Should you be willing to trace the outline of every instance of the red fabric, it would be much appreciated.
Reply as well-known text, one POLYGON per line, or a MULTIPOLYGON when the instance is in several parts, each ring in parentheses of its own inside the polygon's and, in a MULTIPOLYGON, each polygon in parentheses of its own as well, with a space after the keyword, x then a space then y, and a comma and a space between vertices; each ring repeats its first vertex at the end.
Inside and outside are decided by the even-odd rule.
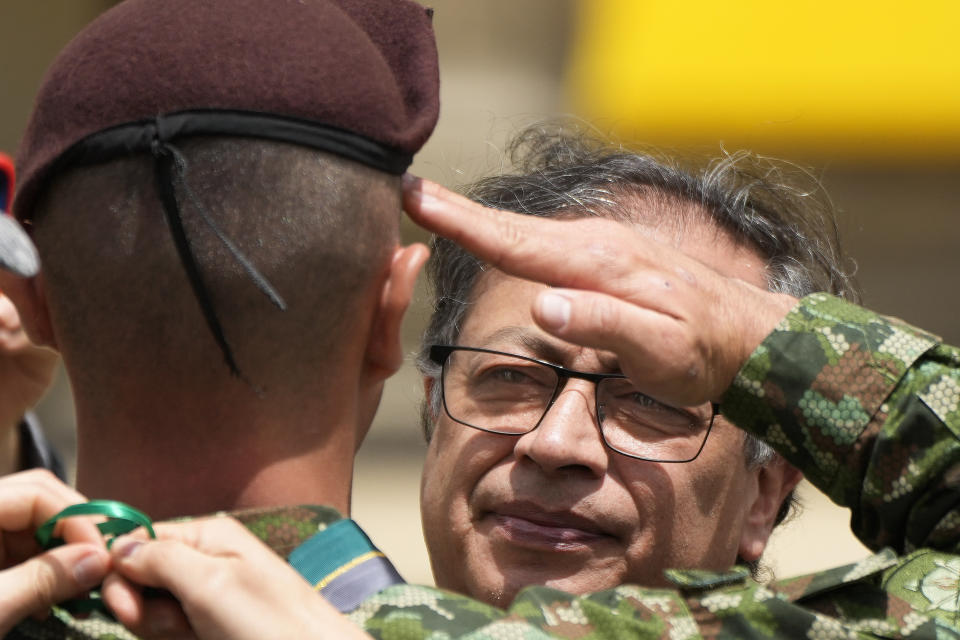
POLYGON ((6 212, 10 210, 10 202, 14 193, 15 181, 15 174, 13 161, 7 154, 0 152, 0 212, 6 212))

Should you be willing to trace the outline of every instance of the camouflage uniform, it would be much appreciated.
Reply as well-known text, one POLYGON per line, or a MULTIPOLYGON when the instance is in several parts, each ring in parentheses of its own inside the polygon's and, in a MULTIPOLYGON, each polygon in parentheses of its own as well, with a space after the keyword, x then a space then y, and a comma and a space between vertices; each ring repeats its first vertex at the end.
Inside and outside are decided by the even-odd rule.
MULTIPOLYGON (((819 293, 804 299, 752 355, 721 402, 724 416, 766 440, 837 502, 853 509, 852 527, 861 540, 880 552, 856 564, 764 585, 752 581, 746 568, 737 567, 728 572, 669 571, 675 590, 626 586, 582 597, 542 587, 524 589, 507 612, 431 587, 401 585, 388 588, 365 602, 349 616, 374 636, 385 639, 467 637, 479 640, 538 638, 811 638, 960 638, 960 557, 957 553, 960 515, 955 508, 960 468, 960 350, 945 346, 928 334, 819 293)), ((282 554, 337 516, 327 509, 305 508, 241 515, 247 525, 282 554)), ((79 625, 60 612, 47 623, 26 622, 14 632, 13 638, 108 638, 110 631, 103 621, 87 635, 64 633, 79 625), (54 636, 35 632, 60 625, 54 636)))
POLYGON ((387 639, 468 636, 478 639, 561 637, 591 639, 632 637, 677 640, 685 638, 960 638, 960 509, 960 350, 945 346, 927 333, 818 293, 804 299, 754 352, 725 396, 720 408, 727 418, 770 443, 833 500, 852 509, 852 530, 878 554, 853 565, 761 586, 742 567, 723 573, 696 571, 667 572, 676 589, 653 589, 630 586, 578 597, 540 586, 523 590, 506 613, 433 589, 406 585, 392 587, 371 598, 350 616, 376 637, 387 639))

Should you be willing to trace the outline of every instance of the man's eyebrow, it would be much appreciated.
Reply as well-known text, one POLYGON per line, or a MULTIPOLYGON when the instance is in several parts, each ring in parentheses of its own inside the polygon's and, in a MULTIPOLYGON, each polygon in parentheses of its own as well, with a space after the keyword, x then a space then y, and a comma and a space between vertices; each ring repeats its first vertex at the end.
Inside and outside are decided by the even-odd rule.
MULTIPOLYGON (((531 355, 542 360, 563 366, 568 365, 572 355, 569 346, 563 347, 565 343, 547 338, 535 333, 531 332, 529 328, 520 326, 505 326, 488 335, 479 344, 467 346, 476 346, 500 350, 509 349, 503 345, 504 341, 524 348, 526 352, 518 355, 531 355)), ((601 356, 601 361, 604 365, 604 369, 614 373, 620 373, 619 363, 615 354, 610 354, 606 357, 601 356)))
POLYGON ((565 358, 564 350, 554 342, 533 333, 527 328, 519 326, 505 326, 489 334, 476 345, 468 345, 486 348, 499 347, 503 349, 502 343, 507 342, 523 347, 538 358, 558 364, 562 363, 565 358))
MULTIPOLYGON (((571 355, 568 349, 563 349, 562 344, 531 332, 528 327, 510 325, 501 328, 484 337, 479 343, 466 345, 484 348, 493 348, 497 350, 509 350, 510 346, 504 346, 504 342, 522 347, 527 351, 519 355, 532 355, 539 359, 563 366, 567 363, 571 355)), ((622 373, 617 355, 609 352, 598 352, 597 355, 604 371, 612 373, 622 373)))

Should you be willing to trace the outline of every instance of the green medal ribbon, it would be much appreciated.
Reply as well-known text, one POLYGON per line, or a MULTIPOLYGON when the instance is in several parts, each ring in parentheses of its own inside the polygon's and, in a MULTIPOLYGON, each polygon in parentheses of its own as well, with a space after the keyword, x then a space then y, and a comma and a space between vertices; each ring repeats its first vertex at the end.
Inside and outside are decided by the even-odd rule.
MULTIPOLYGON (((140 527, 144 527, 151 538, 156 538, 150 518, 140 511, 121 502, 109 500, 93 500, 88 502, 69 506, 45 522, 35 533, 35 538, 43 549, 47 550, 64 544, 64 540, 52 536, 58 521, 68 518, 79 516, 105 516, 107 520, 97 525, 99 530, 107 539, 107 548, 109 549, 117 537, 128 533, 140 527)), ((99 591, 94 589, 87 598, 70 600, 57 605, 71 613, 87 613, 96 610, 107 613, 99 591)))

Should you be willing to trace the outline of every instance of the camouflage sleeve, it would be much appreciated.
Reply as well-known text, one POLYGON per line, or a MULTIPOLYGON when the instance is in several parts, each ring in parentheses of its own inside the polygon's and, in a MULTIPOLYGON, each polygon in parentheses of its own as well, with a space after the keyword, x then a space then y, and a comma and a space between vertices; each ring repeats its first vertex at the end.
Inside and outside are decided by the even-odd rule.
POLYGON ((656 639, 665 638, 698 638, 696 621, 678 591, 644 589, 637 587, 623 587, 584 596, 577 596, 543 587, 526 588, 506 612, 456 594, 429 587, 402 585, 389 588, 365 602, 348 617, 376 639, 414 640, 462 638, 472 640, 536 640, 548 638, 575 638, 585 640, 616 640, 623 637, 656 639))
POLYGON ((923 547, 952 552, 960 551, 960 407, 960 350, 941 344, 937 338, 917 329, 824 294, 815 294, 803 299, 755 351, 723 398, 720 410, 734 423, 768 442, 836 503, 852 508, 852 531, 874 550, 888 545, 901 552, 923 547))
MULTIPOLYGON (((391 587, 366 602, 349 617, 377 640, 539 640, 543 639, 614 640, 631 637, 640 640, 741 640, 745 638, 791 638, 836 639, 909 637, 916 640, 960 637, 953 626, 944 627, 931 618, 914 613, 908 606, 889 606, 876 590, 865 590, 856 582, 852 592, 828 589, 833 597, 822 610, 807 601, 801 602, 787 592, 776 590, 747 579, 747 571, 742 568, 728 573, 692 572, 668 576, 677 589, 657 589, 625 585, 606 591, 577 596, 541 586, 524 589, 506 612, 466 598, 430 587, 407 585, 391 587)), ((839 570, 849 572, 858 569, 852 565, 839 570)), ((842 581, 857 580, 852 576, 842 581)))

